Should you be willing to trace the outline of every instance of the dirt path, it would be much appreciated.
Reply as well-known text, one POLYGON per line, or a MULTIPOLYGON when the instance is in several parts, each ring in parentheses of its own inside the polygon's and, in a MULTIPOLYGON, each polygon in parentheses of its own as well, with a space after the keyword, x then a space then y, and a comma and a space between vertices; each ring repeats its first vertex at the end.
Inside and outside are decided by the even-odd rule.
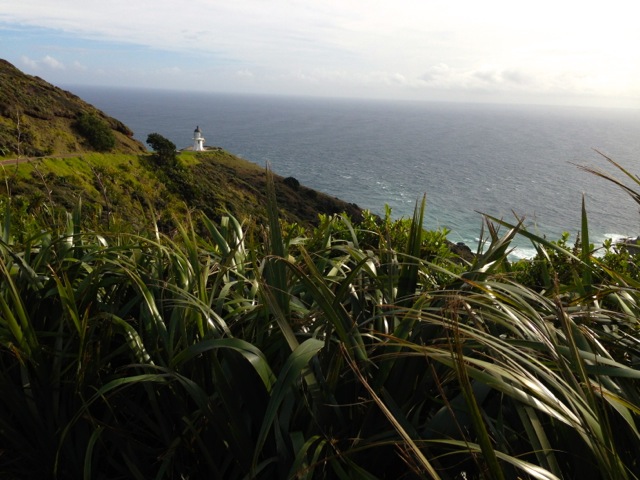
POLYGON ((44 159, 56 159, 77 157, 82 155, 82 153, 76 153, 78 154, 55 155, 51 156, 29 157, 16 157, 18 158, 0 160, 0 165, 12 165, 26 163, 33 160, 44 159))

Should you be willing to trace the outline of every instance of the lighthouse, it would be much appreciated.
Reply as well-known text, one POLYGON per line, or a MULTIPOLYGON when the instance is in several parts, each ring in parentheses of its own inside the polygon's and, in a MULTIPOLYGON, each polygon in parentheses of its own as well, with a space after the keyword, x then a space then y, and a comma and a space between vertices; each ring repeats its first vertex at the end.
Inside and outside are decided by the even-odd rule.
POLYGON ((193 150, 196 151, 204 151, 204 145, 205 139, 206 138, 202 137, 202 132, 198 125, 194 131, 194 138, 193 136, 194 143, 193 150))

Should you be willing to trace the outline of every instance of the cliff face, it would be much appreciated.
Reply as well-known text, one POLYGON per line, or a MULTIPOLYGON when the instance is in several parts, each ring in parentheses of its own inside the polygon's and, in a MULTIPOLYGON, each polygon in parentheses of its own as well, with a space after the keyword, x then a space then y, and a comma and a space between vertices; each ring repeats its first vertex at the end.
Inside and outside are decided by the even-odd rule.
POLYGON ((26 156, 61 155, 72 153, 79 153, 96 150, 85 135, 81 135, 76 125, 80 117, 90 117, 103 125, 113 139, 111 150, 126 153, 140 153, 146 150, 143 144, 133 139, 131 130, 121 122, 108 116, 96 108, 71 93, 54 86, 40 78, 25 74, 5 60, 0 59, 0 157, 26 156))

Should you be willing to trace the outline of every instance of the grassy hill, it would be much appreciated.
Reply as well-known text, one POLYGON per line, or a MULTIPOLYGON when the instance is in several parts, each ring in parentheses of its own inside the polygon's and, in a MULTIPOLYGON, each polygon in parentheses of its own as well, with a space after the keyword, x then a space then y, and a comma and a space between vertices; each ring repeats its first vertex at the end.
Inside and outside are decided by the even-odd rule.
MULTIPOLYGON (((36 215, 46 210, 72 211, 81 200, 85 220, 94 225, 124 221, 133 231, 141 231, 150 227, 153 212, 161 229, 169 231, 191 211, 198 210, 215 220, 228 212, 240 220, 266 221, 266 172, 264 168, 221 150, 201 153, 185 152, 178 157, 178 169, 160 168, 153 154, 89 153, 75 156, 44 158, 27 162, 5 161, 0 172, 0 195, 10 198, 14 209, 25 214, 36 215)), ((357 221, 363 213, 357 206, 303 186, 291 178, 287 179, 273 175, 282 219, 310 226, 317 222, 319 213, 329 214, 346 212, 357 221)))
MULTIPOLYGON (((123 220, 136 231, 149 227, 151 212, 156 216, 161 227, 169 230, 190 211, 200 210, 213 219, 229 212, 240 219, 265 220, 266 170, 224 151, 181 154, 176 168, 163 168, 141 143, 133 139, 131 130, 121 122, 110 117, 71 93, 54 86, 39 78, 25 74, 6 61, 0 59, 0 159, 4 158, 0 175, 0 194, 11 199, 13 210, 34 216, 44 209, 70 211, 82 200, 85 219, 95 223, 123 220)), ((319 213, 347 213, 354 219, 360 218, 362 211, 356 206, 302 186, 293 178, 274 177, 283 219, 308 225, 316 222, 319 213)))
POLYGON ((54 86, 40 78, 25 74, 6 61, 0 58, 0 157, 58 155, 91 151, 95 150, 91 143, 91 139, 81 133, 77 122, 82 118, 89 118, 104 126, 106 133, 113 137, 113 146, 105 150, 130 153, 139 153, 147 150, 141 143, 132 138, 133 132, 120 121, 110 117, 73 94, 54 86))

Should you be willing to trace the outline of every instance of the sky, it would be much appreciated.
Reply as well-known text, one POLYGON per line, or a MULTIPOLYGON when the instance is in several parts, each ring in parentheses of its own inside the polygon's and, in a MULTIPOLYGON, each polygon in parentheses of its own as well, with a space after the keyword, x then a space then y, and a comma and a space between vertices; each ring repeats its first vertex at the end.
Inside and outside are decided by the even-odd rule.
POLYGON ((564 0, 513 1, 493 0, 224 0, 0 0, 0 56, 25 72, 60 86, 89 85, 238 93, 373 98, 407 100, 578 105, 640 108, 640 20, 633 0, 604 2, 564 0))

